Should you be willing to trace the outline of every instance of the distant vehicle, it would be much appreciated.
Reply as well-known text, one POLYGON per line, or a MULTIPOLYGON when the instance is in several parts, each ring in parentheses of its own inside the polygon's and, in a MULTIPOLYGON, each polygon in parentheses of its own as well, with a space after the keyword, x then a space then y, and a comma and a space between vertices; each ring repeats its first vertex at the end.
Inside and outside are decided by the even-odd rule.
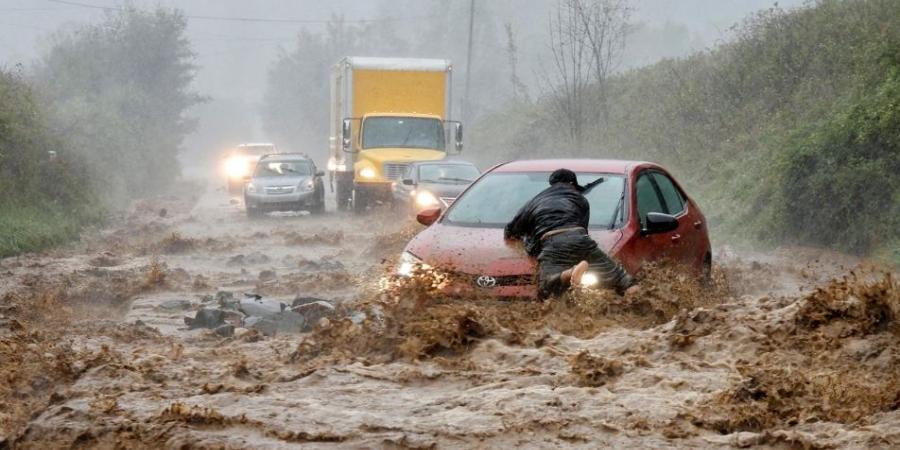
POLYGON ((702 277, 710 277, 712 255, 705 219, 698 206, 665 169, 655 163, 612 160, 559 160, 516 161, 498 165, 485 173, 444 211, 436 207, 421 212, 416 219, 428 227, 410 241, 401 256, 398 271, 401 275, 408 274, 418 264, 451 270, 458 276, 453 279, 468 280, 451 288, 455 290, 482 290, 498 296, 533 297, 536 293, 533 281, 534 261, 518 250, 504 243, 504 227, 527 201, 547 187, 549 174, 560 167, 577 172, 579 183, 586 184, 602 176, 605 180, 586 195, 590 205, 590 234, 602 249, 619 262, 631 273, 636 273, 648 261, 667 259, 689 268, 702 277))
POLYGON ((252 174, 246 178, 244 189, 244 203, 248 217, 256 217, 270 211, 293 211, 306 210, 316 215, 325 211, 324 186, 322 179, 324 172, 318 171, 313 161, 304 154, 283 153, 262 156, 256 164, 252 174))
POLYGON ((334 181, 338 210, 351 209, 356 212, 364 212, 369 205, 390 202, 392 182, 399 181, 409 162, 444 159, 447 154, 447 127, 453 126, 454 147, 457 152, 462 149, 462 126, 459 122, 450 120, 452 66, 448 60, 438 59, 347 57, 333 66, 331 78, 330 155, 327 167, 334 181))
POLYGON ((404 206, 409 210, 416 213, 422 210, 435 207, 449 207, 460 193, 481 174, 479 169, 469 162, 457 160, 432 161, 414 162, 408 165, 403 174, 400 181, 393 186, 394 198, 395 203, 404 206))
POLYGON ((251 172, 262 155, 278 154, 279 152, 275 145, 270 143, 245 143, 238 146, 227 154, 224 163, 224 169, 227 180, 227 187, 230 194, 238 194, 242 192, 244 180, 251 172))

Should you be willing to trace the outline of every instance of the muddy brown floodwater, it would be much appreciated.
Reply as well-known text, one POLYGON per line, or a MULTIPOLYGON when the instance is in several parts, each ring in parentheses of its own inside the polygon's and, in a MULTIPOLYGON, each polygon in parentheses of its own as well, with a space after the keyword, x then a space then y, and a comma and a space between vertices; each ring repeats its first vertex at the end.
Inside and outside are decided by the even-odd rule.
POLYGON ((755 255, 718 248, 714 284, 705 288, 659 267, 648 272, 641 295, 623 299, 606 293, 581 292, 550 303, 504 302, 486 298, 448 299, 433 292, 427 275, 407 282, 383 284, 385 270, 418 226, 386 213, 363 217, 334 213, 321 216, 283 215, 250 221, 222 192, 145 200, 105 229, 90 232, 80 243, 57 250, 0 261, 0 448, 301 448, 644 447, 890 448, 900 446, 900 295, 894 275, 843 255, 810 249, 788 248, 755 255), (319 321, 310 332, 268 335, 242 328, 227 338, 207 329, 188 329, 184 320, 221 291, 248 292, 289 303, 297 296, 325 299, 337 305, 339 316, 319 321))

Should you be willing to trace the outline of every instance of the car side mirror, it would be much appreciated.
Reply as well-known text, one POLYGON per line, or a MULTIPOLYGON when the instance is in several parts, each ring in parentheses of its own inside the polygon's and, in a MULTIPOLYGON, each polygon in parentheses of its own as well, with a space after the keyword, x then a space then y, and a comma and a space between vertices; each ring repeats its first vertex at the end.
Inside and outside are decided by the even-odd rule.
POLYGON ((342 146, 343 150, 348 152, 351 150, 352 138, 352 128, 351 119, 344 119, 342 123, 342 146))
POLYGON ((403 185, 410 186, 414 186, 415 184, 414 180, 410 179, 403 179, 402 182, 403 185))
POLYGON ((321 177, 325 176, 325 172, 320 170, 318 171, 316 171, 315 174, 316 177, 321 177))
POLYGON ((649 235, 669 232, 678 228, 679 224, 677 218, 671 215, 657 212, 651 212, 647 214, 645 226, 641 231, 643 235, 649 235))
POLYGON ((454 124, 455 138, 455 147, 457 152, 461 152, 463 148, 463 128, 462 124, 458 122, 454 124))
POLYGON ((419 223, 425 226, 429 226, 435 222, 440 216, 441 212, 441 208, 430 208, 422 211, 417 214, 416 218, 419 223))

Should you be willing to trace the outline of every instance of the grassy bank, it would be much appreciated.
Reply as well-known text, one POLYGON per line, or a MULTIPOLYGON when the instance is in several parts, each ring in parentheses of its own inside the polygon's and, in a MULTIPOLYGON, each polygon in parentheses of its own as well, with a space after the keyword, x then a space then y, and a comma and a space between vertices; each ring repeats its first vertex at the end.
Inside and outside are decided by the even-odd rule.
POLYGON ((0 205, 0 258, 16 255, 22 253, 41 250, 67 242, 77 238, 83 228, 88 225, 99 223, 102 218, 102 210, 96 206, 82 206, 78 209, 74 210, 49 203, 24 207, 0 205))

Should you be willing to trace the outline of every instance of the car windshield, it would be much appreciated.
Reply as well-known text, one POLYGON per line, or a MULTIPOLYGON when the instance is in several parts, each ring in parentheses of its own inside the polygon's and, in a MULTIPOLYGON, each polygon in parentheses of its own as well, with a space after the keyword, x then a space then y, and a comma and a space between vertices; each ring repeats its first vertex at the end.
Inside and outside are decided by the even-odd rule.
POLYGON ((364 149, 377 148, 424 148, 440 150, 444 150, 444 133, 441 121, 437 119, 425 118, 397 117, 370 117, 365 120, 363 127, 362 145, 364 149))
POLYGON ((452 164, 428 164, 419 166, 419 183, 450 184, 467 184, 472 182, 478 177, 479 173, 478 169, 472 165, 452 164))
MULTIPOLYGON (((472 186, 455 202, 445 218, 446 222, 462 226, 503 227, 510 221, 524 204, 537 194, 548 187, 549 172, 529 172, 525 173, 492 173, 485 176, 472 186)), ((578 182, 583 185, 602 177, 606 180, 595 187, 585 195, 590 205, 590 228, 606 228, 611 225, 618 226, 618 217, 624 217, 624 205, 620 206, 624 185, 624 177, 620 175, 593 173, 578 173, 578 182)))
POLYGON ((253 177, 268 177, 291 176, 308 176, 312 175, 312 167, 308 162, 298 161, 265 161, 258 164, 253 177))

